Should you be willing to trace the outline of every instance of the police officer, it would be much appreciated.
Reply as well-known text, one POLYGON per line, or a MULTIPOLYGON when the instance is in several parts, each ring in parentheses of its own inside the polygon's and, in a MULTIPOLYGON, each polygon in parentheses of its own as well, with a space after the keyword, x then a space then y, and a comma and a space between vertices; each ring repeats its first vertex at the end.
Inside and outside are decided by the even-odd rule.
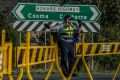
MULTIPOLYGON (((57 26, 55 26, 55 28, 59 34, 59 41, 58 42, 61 53, 61 64, 62 70, 65 76, 69 76, 70 73, 72 68, 75 61, 75 58, 77 57, 75 57, 73 39, 74 41, 74 36, 73 35, 75 31, 77 31, 73 24, 72 23, 72 19, 74 18, 68 15, 65 15, 64 20, 65 21, 61 24, 57 26)), ((75 76, 76 76, 76 74, 72 74, 75 76)))

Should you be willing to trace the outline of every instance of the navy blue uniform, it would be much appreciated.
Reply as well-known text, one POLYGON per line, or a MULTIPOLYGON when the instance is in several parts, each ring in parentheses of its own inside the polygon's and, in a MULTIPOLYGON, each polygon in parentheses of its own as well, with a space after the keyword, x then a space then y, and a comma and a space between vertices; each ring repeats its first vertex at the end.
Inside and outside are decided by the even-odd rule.
POLYGON ((59 45, 61 53, 61 64, 62 70, 65 76, 68 76, 72 68, 75 61, 74 46, 74 41, 73 43, 74 39, 74 36, 73 36, 75 29, 75 28, 72 24, 70 25, 66 25, 66 23, 62 23, 64 24, 61 24, 57 26, 56 27, 57 32, 58 30, 59 36, 59 45))

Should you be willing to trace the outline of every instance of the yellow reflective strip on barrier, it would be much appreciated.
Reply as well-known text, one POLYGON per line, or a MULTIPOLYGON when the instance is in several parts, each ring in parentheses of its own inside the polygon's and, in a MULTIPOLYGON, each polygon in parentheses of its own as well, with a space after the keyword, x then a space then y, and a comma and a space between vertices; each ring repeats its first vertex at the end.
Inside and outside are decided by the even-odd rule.
POLYGON ((43 52, 43 48, 40 48, 39 54, 38 61, 41 61, 43 52))
POLYGON ((48 53, 48 49, 50 48, 46 48, 44 55, 44 60, 47 60, 48 53))
POLYGON ((53 59, 51 58, 52 56, 53 48, 50 48, 49 59, 49 60, 53 59))
POLYGON ((115 46, 113 52, 114 53, 116 53, 118 48, 118 45, 120 44, 115 44, 115 46))
POLYGON ((54 48, 56 46, 30 46, 30 49, 37 48, 37 49, 42 48, 54 48))
POLYGON ((35 62, 35 60, 37 48, 33 48, 32 56, 31 61, 31 62, 35 62))
POLYGON ((97 45, 94 45, 93 43, 92 51, 91 49, 90 54, 95 54, 95 52, 97 45))
POLYGON ((21 50, 17 47, 17 65, 18 63, 18 62, 20 55, 21 50))
POLYGON ((84 47, 84 54, 85 56, 88 48, 88 44, 85 44, 84 47))
POLYGON ((55 59, 55 48, 53 49, 52 58, 55 59))
POLYGON ((79 47, 81 44, 80 43, 76 43, 76 54, 78 51, 79 47))
POLYGON ((17 47, 20 49, 26 49, 26 47, 17 47))
MULTIPOLYGON (((33 65, 38 64, 47 63, 55 61, 55 59, 50 60, 38 62, 32 62, 28 65, 33 65)), ((26 66, 26 64, 20 64, 16 67, 21 67, 26 66)))
POLYGON ((25 56, 26 50, 25 48, 23 55, 22 64, 25 64, 25 56))
POLYGON ((31 65, 39 64, 46 63, 47 63, 55 61, 55 59, 53 59, 51 60, 44 61, 38 62, 33 62, 29 64, 31 65))
POLYGON ((26 47, 17 47, 16 51, 17 50, 16 54, 17 56, 17 64, 19 65, 21 64, 18 64, 20 56, 21 54, 23 56, 22 61, 21 65, 22 64, 25 64, 26 59, 25 61, 25 59, 26 47))
POLYGON ((27 65, 25 64, 21 64, 17 65, 17 67, 25 67, 27 65))

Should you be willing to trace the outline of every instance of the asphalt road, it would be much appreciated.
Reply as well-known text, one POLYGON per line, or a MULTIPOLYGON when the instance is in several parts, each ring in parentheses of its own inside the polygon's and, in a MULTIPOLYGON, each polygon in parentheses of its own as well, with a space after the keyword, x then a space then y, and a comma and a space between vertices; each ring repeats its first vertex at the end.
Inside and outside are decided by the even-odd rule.
MULTIPOLYGON (((96 80, 112 80, 112 76, 114 75, 96 75, 98 76, 93 76, 93 79, 96 80)), ((89 80, 89 77, 88 76, 80 75, 76 77, 72 77, 72 79, 70 80, 89 80)), ((36 80, 45 80, 44 77, 46 76, 40 75, 36 76, 33 76, 33 79, 36 80)), ((49 80, 62 80, 61 76, 50 76, 49 80)), ((120 75, 117 75, 116 79, 114 80, 120 80, 120 75)), ((28 80, 27 77, 23 77, 22 80, 28 80)), ((6 78, 8 77, 6 77, 5 76, 3 80, 8 80, 10 80, 6 78)), ((14 76, 14 80, 17 80, 16 76, 15 78, 14 76)))

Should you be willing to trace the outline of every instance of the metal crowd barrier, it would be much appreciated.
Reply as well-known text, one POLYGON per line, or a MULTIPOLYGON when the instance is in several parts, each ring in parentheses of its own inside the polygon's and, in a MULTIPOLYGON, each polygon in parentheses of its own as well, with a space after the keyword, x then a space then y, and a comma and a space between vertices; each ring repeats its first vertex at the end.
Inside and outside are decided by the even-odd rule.
MULTIPOLYGON (((20 68, 20 73, 18 77, 18 80, 21 80, 23 75, 24 69, 26 69, 27 75, 29 79, 29 80, 33 80, 32 76, 30 72, 30 66, 31 66, 44 63, 50 63, 50 68, 45 78, 45 80, 48 80, 51 73, 53 69, 54 65, 56 65, 58 70, 60 74, 63 79, 64 80, 70 80, 73 73, 77 65, 80 58, 82 59, 83 63, 88 74, 90 80, 93 80, 93 78, 90 71, 85 59, 86 56, 90 57, 91 56, 98 56, 113 55, 120 54, 120 44, 119 42, 103 43, 85 43, 84 33, 82 39, 82 43, 77 43, 76 46, 75 52, 77 57, 75 63, 69 76, 67 77, 64 76, 61 69, 59 65, 58 56, 58 47, 56 43, 54 42, 53 37, 51 34, 50 41, 51 45, 49 46, 30 46, 30 32, 27 32, 26 37, 27 35, 26 42, 24 45, 17 46, 15 50, 16 56, 16 61, 15 61, 18 68, 20 68)), ((13 79, 11 72, 12 74, 12 43, 6 43, 5 40, 5 31, 2 31, 2 38, 0 50, 0 79, 2 80, 2 79, 4 75, 8 75, 10 80, 14 80, 13 79)), ((112 79, 113 80, 115 80, 115 78, 120 68, 120 62, 116 70, 112 79)))
POLYGON ((16 60, 18 69, 19 67, 20 69, 20 73, 18 77, 18 80, 21 80, 23 75, 24 69, 25 67, 27 74, 27 75, 29 79, 29 80, 33 80, 32 75, 30 73, 30 66, 38 64, 46 63, 50 63, 51 64, 49 68, 50 68, 45 78, 45 80, 48 80, 49 76, 50 76, 51 72, 53 69, 54 65, 56 65, 59 72, 63 79, 63 80, 67 80, 63 74, 59 65, 58 60, 58 48, 56 44, 53 44, 52 38, 53 38, 51 35, 51 46, 30 46, 30 32, 27 32, 26 36, 27 34, 26 42, 25 44, 20 46, 16 47, 16 54, 17 58, 16 60))
MULTIPOLYGON (((90 80, 93 80, 93 78, 90 71, 88 66, 85 60, 85 57, 98 56, 113 55, 118 55, 116 54, 120 55, 120 42, 114 42, 100 43, 85 43, 85 39, 84 41, 85 37, 84 39, 85 34, 83 34, 82 39, 82 43, 76 43, 76 47, 75 51, 77 59, 76 60, 71 72, 69 78, 68 76, 68 80, 70 80, 73 73, 77 65, 80 58, 82 58, 82 60, 88 74, 90 80)), ((116 70, 112 79, 113 80, 115 80, 115 78, 120 68, 120 62, 116 70)))
MULTIPOLYGON (((50 68, 46 77, 46 80, 48 79, 48 77, 50 74, 52 70, 55 63, 55 46, 30 46, 30 56, 26 56, 26 47, 17 47, 16 51, 17 49, 17 67, 20 67, 21 69, 21 70, 27 65, 25 61, 26 61, 26 57, 30 57, 29 65, 32 66, 33 65, 45 63, 51 63, 51 64, 50 68)), ((21 80, 21 78, 23 74, 22 70, 20 73, 21 77, 20 75, 18 79, 21 80)))
POLYGON ((9 80, 13 80, 12 73, 12 43, 6 43, 5 40, 5 30, 3 30, 2 33, 1 41, 0 54, 0 80, 2 80, 2 79, 4 75, 8 75, 9 79, 9 80))
MULTIPOLYGON (((108 43, 84 43, 84 56, 103 56, 101 55, 105 56, 103 55, 109 55, 120 54, 120 42, 112 42, 108 43)), ((76 52, 77 54, 75 55, 82 57, 82 44, 81 43, 77 43, 76 46, 76 52)))

